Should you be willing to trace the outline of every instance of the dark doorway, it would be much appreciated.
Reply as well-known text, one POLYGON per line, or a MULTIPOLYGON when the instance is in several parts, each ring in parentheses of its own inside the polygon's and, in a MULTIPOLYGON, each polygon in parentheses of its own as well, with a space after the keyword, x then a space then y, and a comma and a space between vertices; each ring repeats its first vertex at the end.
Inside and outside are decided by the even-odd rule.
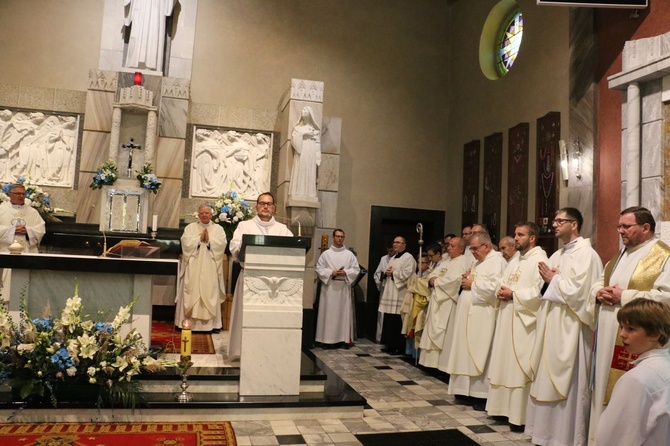
POLYGON ((416 257, 419 251, 419 235, 416 228, 418 223, 423 224, 423 251, 431 244, 442 239, 445 223, 445 212, 441 211, 416 209, 376 206, 372 206, 371 211, 367 287, 367 298, 365 307, 364 336, 374 341, 377 321, 377 311, 380 297, 374 279, 374 274, 382 257, 388 253, 386 249, 391 243, 394 237, 399 236, 405 237, 407 244, 407 251, 416 257))

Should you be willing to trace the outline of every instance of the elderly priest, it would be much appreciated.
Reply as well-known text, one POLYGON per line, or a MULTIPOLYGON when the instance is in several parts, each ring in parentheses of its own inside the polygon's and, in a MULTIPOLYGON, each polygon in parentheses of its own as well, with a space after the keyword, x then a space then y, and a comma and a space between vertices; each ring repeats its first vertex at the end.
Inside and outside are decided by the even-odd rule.
POLYGON ((16 241, 24 247, 23 252, 37 252, 39 244, 45 233, 45 223, 37 210, 25 203, 26 197, 26 190, 23 184, 18 183, 11 186, 8 195, 10 201, 3 202, 0 206, 0 251, 7 252, 9 245, 16 241))
POLYGON ((222 261, 227 243, 225 232, 221 226, 212 222, 212 210, 210 206, 204 204, 199 207, 198 212, 199 221, 191 223, 186 227, 181 238, 182 252, 182 261, 180 275, 180 290, 177 299, 175 323, 180 326, 183 319, 190 318, 193 331, 216 331, 222 329, 221 303, 225 297, 225 287, 223 277, 222 261))

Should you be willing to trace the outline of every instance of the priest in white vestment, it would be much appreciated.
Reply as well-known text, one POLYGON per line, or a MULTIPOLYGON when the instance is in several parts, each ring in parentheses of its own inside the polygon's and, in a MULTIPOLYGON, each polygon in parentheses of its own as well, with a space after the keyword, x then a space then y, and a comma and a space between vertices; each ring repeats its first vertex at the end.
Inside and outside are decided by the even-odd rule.
POLYGON ((315 341, 330 346, 334 346, 341 343, 348 347, 352 344, 355 336, 354 331, 354 309, 352 299, 352 285, 360 271, 359 264, 354 254, 344 246, 345 232, 337 228, 333 232, 333 245, 321 254, 316 264, 315 271, 321 283, 315 341))
POLYGON ((536 369, 535 380, 531 386, 526 419, 526 432, 535 444, 586 445, 590 403, 589 379, 593 338, 594 315, 588 304, 590 288, 602 272, 602 261, 591 245, 591 241, 580 236, 583 218, 579 209, 567 207, 557 211, 552 226, 556 237, 563 242, 563 248, 555 252, 546 264, 539 264, 540 274, 547 285, 537 317, 537 335, 533 351, 533 362, 536 369))
POLYGON ((13 184, 8 192, 9 200, 0 204, 0 252, 8 252, 8 248, 15 240, 23 246, 23 252, 28 252, 37 253, 39 244, 45 233, 45 223, 37 210, 25 202, 25 196, 26 190, 22 183, 13 184))
POLYGON ((500 240, 499 245, 499 249, 505 260, 509 263, 512 259, 516 257, 518 258, 519 254, 515 246, 515 242, 513 238, 509 236, 505 236, 500 240))
POLYGON ((429 276, 429 284, 431 291, 426 318, 426 324, 421 338, 419 363, 426 367, 437 368, 441 355, 448 359, 450 346, 453 336, 454 323, 456 315, 456 309, 462 276, 467 270, 466 260, 463 254, 465 247, 463 239, 459 237, 451 237, 447 245, 447 256, 433 271, 429 276))
POLYGON ((385 352, 393 354, 402 354, 405 349, 405 336, 401 333, 402 327, 402 320, 400 314, 407 290, 408 280, 416 271, 417 263, 413 256, 406 251, 406 242, 403 236, 394 237, 393 246, 395 253, 382 277, 384 284, 384 290, 380 300, 379 310, 384 316, 381 342, 386 345, 385 352))
POLYGON ((545 251, 536 244, 539 234, 539 227, 533 222, 519 223, 515 228, 515 245, 519 256, 513 256, 507 265, 502 282, 496 293, 500 302, 493 341, 488 375, 490 387, 486 409, 490 416, 502 416, 507 417, 513 431, 522 432, 526 419, 526 410, 529 392, 536 370, 532 367, 531 356, 536 335, 536 317, 540 304, 540 293, 544 282, 539 272, 538 263, 548 261, 545 251))
POLYGON ((199 221, 187 225, 181 238, 182 255, 180 269, 180 287, 176 302, 175 325, 181 326, 184 319, 190 319, 192 331, 219 331, 222 327, 221 303, 225 300, 225 286, 223 278, 223 259, 227 242, 225 232, 221 226, 211 221, 213 211, 209 205, 201 205, 198 210, 199 221))
MULTIPOLYGON (((8 192, 9 200, 0 204, 0 252, 8 252, 8 247, 15 241, 22 245, 24 252, 37 253, 39 244, 45 233, 45 223, 37 210, 27 203, 25 198, 26 190, 22 183, 16 183, 10 187, 8 192)), ((0 298, 4 297, 8 300, 11 276, 11 269, 0 269, 0 298)))
POLYGON ((641 297, 670 304, 670 267, 667 261, 670 256, 670 247, 654 237, 656 221, 650 211, 642 207, 632 207, 622 211, 617 226, 624 248, 617 257, 608 262, 602 276, 591 288, 591 304, 595 307, 597 302, 597 321, 594 384, 591 406, 591 413, 589 433, 589 445, 595 444, 595 435, 599 420, 618 376, 623 375, 623 370, 611 367, 613 361, 618 364, 623 363, 618 358, 623 349, 618 339, 618 327, 617 314, 620 308, 635 298, 641 297))
POLYGON ((448 394, 474 397, 473 406, 476 410, 485 410, 485 402, 482 400, 488 397, 489 383, 486 377, 491 344, 495 327, 498 302, 496 291, 501 281, 507 263, 500 253, 493 250, 489 234, 481 233, 472 237, 470 241, 470 249, 476 260, 470 271, 464 274, 461 284, 463 290, 460 295, 456 310, 456 320, 450 356, 445 371, 450 374, 448 394))
MULTIPOLYGON (((240 222, 233 235, 230 245, 230 250, 233 260, 238 261, 241 248, 243 235, 248 234, 283 236, 294 236, 285 224, 277 222, 273 216, 276 209, 274 196, 267 191, 258 197, 256 205, 256 216, 250 220, 240 222)), ((244 265, 238 277, 234 292, 229 333, 230 333, 227 354, 229 360, 235 360, 240 358, 241 350, 242 333, 243 299, 244 265)))

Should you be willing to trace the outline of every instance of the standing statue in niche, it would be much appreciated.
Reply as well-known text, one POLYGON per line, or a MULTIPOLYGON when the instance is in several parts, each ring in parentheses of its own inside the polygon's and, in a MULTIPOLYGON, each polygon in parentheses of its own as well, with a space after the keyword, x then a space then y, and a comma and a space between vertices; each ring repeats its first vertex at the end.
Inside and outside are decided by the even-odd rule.
POLYGON ((300 119, 293 129, 291 141, 295 151, 290 186, 290 197, 294 199, 308 199, 312 200, 317 197, 316 188, 317 168, 320 164, 321 160, 320 141, 320 129, 315 120, 312 109, 306 105, 302 110, 300 119))
POLYGON ((125 66, 131 68, 147 69, 157 71, 162 70, 166 29, 166 17, 171 17, 176 0, 124 0, 124 7, 128 7, 125 22, 126 27, 131 26, 125 66))

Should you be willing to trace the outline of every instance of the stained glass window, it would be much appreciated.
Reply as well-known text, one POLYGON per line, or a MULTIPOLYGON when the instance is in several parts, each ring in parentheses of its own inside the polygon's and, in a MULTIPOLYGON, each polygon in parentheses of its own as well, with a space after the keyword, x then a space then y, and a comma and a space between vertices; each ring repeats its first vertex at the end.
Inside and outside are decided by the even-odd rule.
POLYGON ((510 70, 516 59, 522 39, 523 29, 523 16, 518 9, 511 17, 502 31, 498 46, 498 69, 501 75, 505 75, 510 70))

